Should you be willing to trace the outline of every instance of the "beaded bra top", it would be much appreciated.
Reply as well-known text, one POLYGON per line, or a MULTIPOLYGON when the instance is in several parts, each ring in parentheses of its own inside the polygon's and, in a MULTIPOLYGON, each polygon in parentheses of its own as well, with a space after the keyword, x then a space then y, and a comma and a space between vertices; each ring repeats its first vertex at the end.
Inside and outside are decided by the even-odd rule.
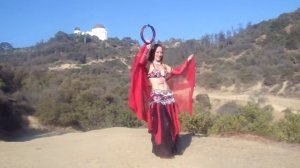
POLYGON ((159 78, 164 77, 165 79, 168 75, 168 73, 165 69, 164 71, 164 74, 162 74, 160 70, 156 68, 154 64, 153 65, 154 69, 149 73, 147 75, 148 78, 159 78))

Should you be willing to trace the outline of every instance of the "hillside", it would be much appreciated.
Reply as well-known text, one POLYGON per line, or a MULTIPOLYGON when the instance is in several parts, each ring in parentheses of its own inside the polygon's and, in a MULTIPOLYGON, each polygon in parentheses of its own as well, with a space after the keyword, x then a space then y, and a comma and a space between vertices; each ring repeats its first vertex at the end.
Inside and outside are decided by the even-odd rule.
POLYGON ((237 92, 248 91, 248 89, 262 82, 260 93, 291 97, 299 97, 300 71, 300 37, 299 33, 300 27, 299 21, 300 17, 300 8, 293 13, 283 14, 276 18, 253 25, 249 24, 246 28, 242 30, 237 34, 230 38, 226 37, 225 33, 221 33, 217 35, 218 43, 213 46, 203 47, 202 54, 205 61, 199 68, 200 73, 199 78, 199 82, 207 88, 218 89, 227 88, 237 92))
MULTIPOLYGON (((137 127, 142 125, 127 107, 127 96, 129 84, 129 73, 132 60, 140 45, 137 41, 128 37, 123 39, 113 38, 103 41, 88 35, 82 35, 68 34, 60 31, 47 41, 40 42, 33 46, 25 48, 15 48, 6 42, 0 43, 0 106, 2 111, 0 118, 0 133, 7 133, 28 125, 29 121, 25 116, 32 115, 38 118, 43 124, 64 127, 71 127, 81 130, 89 130, 116 126, 137 127)), ((178 65, 191 53, 195 54, 197 64, 196 81, 196 87, 206 91, 198 94, 208 94, 214 91, 238 94, 281 96, 287 98, 298 100, 300 96, 300 8, 294 12, 281 15, 277 18, 265 21, 254 25, 250 24, 237 30, 205 35, 199 39, 182 40, 178 38, 160 42, 165 46, 165 59, 167 63, 173 66, 178 65)), ((199 102, 195 102, 195 106, 199 106, 199 102)), ((300 109, 290 109, 296 112, 300 109)), ((278 104, 271 104, 275 107, 278 104)))

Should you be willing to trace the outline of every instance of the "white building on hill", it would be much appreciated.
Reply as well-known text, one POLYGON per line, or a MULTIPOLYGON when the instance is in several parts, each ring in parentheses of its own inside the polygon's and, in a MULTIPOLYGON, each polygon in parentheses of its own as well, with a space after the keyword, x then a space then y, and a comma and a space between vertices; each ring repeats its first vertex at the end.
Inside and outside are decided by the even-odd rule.
POLYGON ((103 25, 101 24, 96 24, 92 29, 91 31, 83 32, 81 32, 79 27, 76 27, 74 30, 74 34, 89 34, 89 35, 98 37, 101 40, 107 40, 108 36, 107 35, 107 31, 103 25))

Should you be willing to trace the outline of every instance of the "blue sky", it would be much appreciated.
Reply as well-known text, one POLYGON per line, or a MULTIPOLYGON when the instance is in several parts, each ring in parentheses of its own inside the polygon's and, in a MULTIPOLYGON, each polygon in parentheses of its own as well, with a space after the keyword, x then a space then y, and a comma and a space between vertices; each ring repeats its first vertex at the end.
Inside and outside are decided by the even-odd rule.
POLYGON ((150 24, 155 27, 157 35, 157 40, 163 41, 172 38, 179 38, 184 40, 193 39, 199 39, 202 35, 235 29, 250 22, 254 24, 266 20, 277 18, 280 14, 292 12, 300 7, 300 0, 211 0, 207 1, 199 0, 150 0, 146 1, 136 0, 109 0, 105 1, 95 0, 2 0, 0 8, 0 19, 1 23, 0 30, 0 42, 9 42, 15 47, 26 47, 34 45, 38 42, 45 41, 54 36, 55 32, 62 31, 68 33, 72 33, 75 27, 79 27, 83 31, 90 31, 94 25, 99 23, 105 26, 108 32, 108 37, 117 37, 121 39, 124 37, 130 37, 140 41, 139 35, 141 27, 146 24, 150 24))

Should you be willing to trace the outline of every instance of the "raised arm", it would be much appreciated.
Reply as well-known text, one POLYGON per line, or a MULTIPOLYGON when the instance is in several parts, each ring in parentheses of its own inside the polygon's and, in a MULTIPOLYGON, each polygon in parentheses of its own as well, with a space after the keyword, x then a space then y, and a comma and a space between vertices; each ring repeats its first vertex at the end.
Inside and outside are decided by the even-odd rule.
POLYGON ((137 53, 132 64, 131 63, 130 78, 130 85, 129 92, 128 105, 131 110, 136 113, 136 115, 138 118, 147 122, 149 117, 148 114, 148 106, 149 108, 148 100, 150 96, 150 89, 145 70, 145 68, 147 61, 147 55, 149 48, 147 48, 147 45, 143 45, 137 53))
POLYGON ((137 60, 139 64, 145 65, 147 61, 147 56, 150 46, 150 44, 146 44, 148 45, 143 45, 140 49, 136 56, 138 60, 137 60))
POLYGON ((188 64, 191 59, 193 59, 194 55, 193 54, 189 56, 188 59, 185 60, 185 61, 181 66, 174 68, 171 69, 171 73, 174 75, 178 75, 182 74, 187 67, 188 64))

